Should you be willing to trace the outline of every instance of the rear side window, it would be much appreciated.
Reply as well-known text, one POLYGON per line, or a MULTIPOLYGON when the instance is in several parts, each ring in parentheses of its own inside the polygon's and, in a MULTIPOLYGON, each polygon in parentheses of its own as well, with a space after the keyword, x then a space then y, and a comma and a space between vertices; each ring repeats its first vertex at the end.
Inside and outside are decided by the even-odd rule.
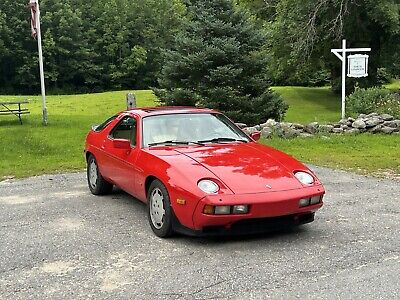
POLYGON ((101 131, 108 126, 111 122, 117 118, 117 115, 116 115, 114 116, 113 116, 108 119, 101 124, 93 127, 93 129, 95 132, 99 132, 101 131))

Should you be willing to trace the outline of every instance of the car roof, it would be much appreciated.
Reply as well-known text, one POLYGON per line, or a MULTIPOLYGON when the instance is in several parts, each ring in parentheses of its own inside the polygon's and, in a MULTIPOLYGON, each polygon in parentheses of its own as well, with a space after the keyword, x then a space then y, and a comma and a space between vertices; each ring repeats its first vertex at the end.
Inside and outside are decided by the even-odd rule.
POLYGON ((181 106, 160 106, 158 107, 149 107, 137 108, 120 112, 123 113, 127 113, 131 112, 141 116, 141 117, 145 117, 154 115, 173 114, 197 113, 219 113, 218 111, 210 109, 204 108, 189 107, 181 106))

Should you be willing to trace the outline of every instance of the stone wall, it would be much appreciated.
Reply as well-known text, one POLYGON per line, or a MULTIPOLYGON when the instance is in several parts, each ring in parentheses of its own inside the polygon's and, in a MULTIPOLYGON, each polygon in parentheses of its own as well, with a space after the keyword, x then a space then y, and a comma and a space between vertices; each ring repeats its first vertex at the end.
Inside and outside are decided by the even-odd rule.
POLYGON ((237 123, 245 132, 250 133, 257 131, 261 131, 262 137, 267 138, 274 136, 277 136, 285 138, 304 137, 309 137, 319 133, 320 134, 355 134, 368 132, 371 133, 394 134, 400 134, 400 120, 396 119, 392 116, 387 114, 382 114, 372 113, 367 115, 361 114, 355 119, 350 117, 346 119, 343 119, 336 123, 328 124, 319 124, 318 122, 314 122, 305 125, 296 123, 280 122, 270 119, 265 123, 251 127, 247 127, 246 124, 237 123))

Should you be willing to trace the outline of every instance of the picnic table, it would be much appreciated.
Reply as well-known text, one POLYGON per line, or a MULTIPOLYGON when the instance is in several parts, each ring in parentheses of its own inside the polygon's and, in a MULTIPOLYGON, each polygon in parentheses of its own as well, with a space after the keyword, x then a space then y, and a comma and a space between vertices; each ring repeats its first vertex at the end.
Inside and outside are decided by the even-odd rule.
POLYGON ((28 114, 30 113, 28 108, 22 108, 21 105, 29 103, 29 101, 27 100, 20 100, 22 101, 17 101, 1 102, 0 100, 0 116, 3 115, 15 115, 19 120, 22 126, 22 122, 21 115, 28 114))

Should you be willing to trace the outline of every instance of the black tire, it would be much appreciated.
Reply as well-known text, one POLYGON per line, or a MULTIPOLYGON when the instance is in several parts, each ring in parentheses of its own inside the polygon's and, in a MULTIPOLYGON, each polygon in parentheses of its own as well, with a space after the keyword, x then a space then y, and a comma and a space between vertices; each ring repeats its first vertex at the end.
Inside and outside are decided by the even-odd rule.
POLYGON ((173 211, 170 202, 170 198, 168 192, 166 188, 161 181, 155 179, 150 185, 147 195, 147 213, 149 222, 152 230, 158 237, 165 238, 169 237, 173 235, 172 222, 173 211), (161 221, 160 220, 161 216, 160 213, 156 214, 156 212, 160 210, 161 201, 164 209, 164 214, 161 221), (156 200, 154 200, 153 196, 159 198, 156 200), (151 207, 153 204, 153 208, 151 207), (162 198, 159 197, 162 196, 162 198))
POLYGON ((87 163, 87 175, 88 185, 90 190, 92 194, 97 195, 102 195, 109 194, 112 190, 113 189, 113 185, 105 180, 102 176, 99 170, 97 162, 94 156, 92 155, 91 154, 88 158, 87 163))

